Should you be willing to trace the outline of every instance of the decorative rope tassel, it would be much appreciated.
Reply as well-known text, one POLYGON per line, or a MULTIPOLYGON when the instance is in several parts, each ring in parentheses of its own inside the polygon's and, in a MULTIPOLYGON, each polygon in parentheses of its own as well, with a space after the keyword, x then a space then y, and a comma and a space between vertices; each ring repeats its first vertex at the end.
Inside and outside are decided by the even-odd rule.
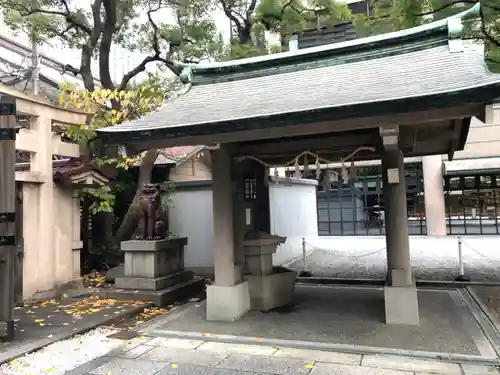
POLYGON ((331 171, 331 179, 332 183, 338 182, 338 173, 335 171, 331 171))
POLYGON ((321 175, 321 165, 319 159, 318 155, 317 157, 316 155, 315 167, 316 165, 316 179, 319 180, 321 175))
POLYGON ((355 165, 353 160, 351 160, 350 168, 349 172, 349 176, 351 180, 355 179, 356 175, 356 170, 355 165))
POLYGON ((343 184, 347 184, 349 181, 349 175, 347 167, 345 165, 344 161, 342 161, 341 171, 342 179, 343 184))
POLYGON ((307 178, 308 176, 308 156, 307 153, 304 157, 303 174, 303 178, 307 178))
POLYGON ((331 179, 332 175, 331 171, 328 168, 328 164, 327 167, 325 170, 324 176, 322 182, 323 188, 326 190, 331 189, 331 185, 332 183, 331 179))
POLYGON ((295 178, 299 178, 301 177, 300 175, 299 164, 299 160, 298 156, 295 160, 295 166, 294 164, 295 169, 294 176, 295 178))
POLYGON ((279 174, 278 169, 276 166, 274 169, 274 176, 276 180, 275 182, 278 183, 279 179, 279 174))

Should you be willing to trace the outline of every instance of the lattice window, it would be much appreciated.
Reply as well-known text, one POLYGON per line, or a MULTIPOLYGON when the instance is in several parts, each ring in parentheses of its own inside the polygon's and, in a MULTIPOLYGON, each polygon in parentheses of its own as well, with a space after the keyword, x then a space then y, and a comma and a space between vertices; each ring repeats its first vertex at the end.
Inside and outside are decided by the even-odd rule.
POLYGON ((25 129, 29 130, 30 128, 30 116, 17 115, 16 118, 17 126, 23 129, 25 129))
POLYGON ((16 164, 21 163, 30 163, 32 157, 32 153, 27 151, 16 150, 16 164))
POLYGON ((256 190, 257 186, 255 178, 245 178, 244 181, 244 199, 247 200, 254 200, 257 198, 257 194, 256 190))

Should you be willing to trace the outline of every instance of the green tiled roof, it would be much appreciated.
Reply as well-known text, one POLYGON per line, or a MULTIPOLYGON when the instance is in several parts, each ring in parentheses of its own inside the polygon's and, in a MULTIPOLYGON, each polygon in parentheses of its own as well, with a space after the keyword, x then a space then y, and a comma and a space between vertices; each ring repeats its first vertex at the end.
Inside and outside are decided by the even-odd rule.
MULTIPOLYGON (((223 123, 227 132, 233 129, 243 130, 249 122, 257 123, 287 114, 294 115, 333 109, 339 112, 368 103, 378 104, 464 92, 485 87, 500 86, 500 75, 491 74, 485 65, 482 45, 469 41, 462 41, 458 52, 453 52, 449 39, 459 38, 461 19, 477 15, 478 4, 468 11, 453 17, 402 31, 330 45, 234 61, 194 65, 178 64, 184 68, 182 77, 184 84, 183 93, 167 102, 154 113, 137 120, 100 130, 101 134, 110 141, 124 138, 126 134, 136 140, 143 137, 154 136, 158 130, 162 137, 173 138, 189 133, 197 134, 197 129, 204 128, 204 134, 222 130, 217 127, 223 123)), ((491 95, 500 95, 500 91, 490 90, 491 95)))

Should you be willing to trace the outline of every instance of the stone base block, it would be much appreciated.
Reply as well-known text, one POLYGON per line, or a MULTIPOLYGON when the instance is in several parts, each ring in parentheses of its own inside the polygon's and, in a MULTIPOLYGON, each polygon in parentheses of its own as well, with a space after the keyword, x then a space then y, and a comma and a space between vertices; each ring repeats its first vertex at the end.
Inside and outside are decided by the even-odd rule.
POLYGON ((192 271, 182 271, 177 273, 163 277, 151 278, 129 277, 117 277, 115 280, 115 287, 118 289, 147 290, 154 291, 161 290, 173 286, 177 284, 183 283, 193 279, 194 275, 192 271))
POLYGON ((178 301, 189 298, 203 291, 205 287, 205 279, 196 279, 179 284, 160 290, 155 291, 151 290, 135 290, 117 289, 107 292, 108 298, 111 298, 121 300, 127 300, 150 301, 156 306, 163 307, 178 301))
POLYGON ((385 286, 384 289, 385 309, 386 323, 389 324, 408 325, 419 326, 419 314, 417 290, 415 286, 403 287, 399 287, 385 286))
POLYGON ((293 271, 283 269, 278 272, 269 275, 261 276, 248 275, 246 278, 249 284, 250 297, 251 301, 251 309, 254 310, 264 311, 269 310, 286 305, 292 302, 297 273, 293 271))
POLYGON ((166 276, 184 270, 184 247, 187 243, 187 238, 178 238, 176 239, 169 239, 154 241, 143 241, 139 240, 129 241, 125 241, 121 243, 121 248, 124 253, 124 277, 149 278, 157 278, 166 276))
POLYGON ((15 328, 14 321, 0 321, 0 342, 3 341, 12 341, 14 337, 15 332, 15 328))
POLYGON ((225 286, 211 285, 207 287, 207 302, 206 300, 207 318, 208 321, 236 321, 244 315, 250 310, 250 295, 248 282, 244 281, 233 286, 225 286))

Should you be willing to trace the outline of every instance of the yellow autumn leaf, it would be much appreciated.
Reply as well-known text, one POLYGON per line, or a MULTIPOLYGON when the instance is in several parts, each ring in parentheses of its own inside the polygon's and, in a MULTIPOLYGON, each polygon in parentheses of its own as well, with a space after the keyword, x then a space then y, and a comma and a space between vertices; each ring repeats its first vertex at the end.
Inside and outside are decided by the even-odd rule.
POLYGON ((172 366, 171 367, 175 369, 178 368, 177 364, 172 364, 172 366))
POLYGON ((44 321, 44 319, 35 319, 34 322, 36 323, 40 323, 44 321))
POLYGON ((305 366, 305 368, 310 369, 312 369, 314 366, 311 364, 309 364, 305 366))
POLYGON ((54 372, 56 370, 55 367, 50 367, 52 368, 49 368, 43 371, 46 372, 54 372))

